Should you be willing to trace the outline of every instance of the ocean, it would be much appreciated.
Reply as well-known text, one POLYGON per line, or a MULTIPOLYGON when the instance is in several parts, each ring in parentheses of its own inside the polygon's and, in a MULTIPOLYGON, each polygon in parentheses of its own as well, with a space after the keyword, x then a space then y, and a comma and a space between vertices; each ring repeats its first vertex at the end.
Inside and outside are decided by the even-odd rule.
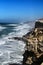
POLYGON ((30 22, 26 23, 17 23, 13 24, 15 23, 12 24, 8 23, 10 24, 6 23, 0 23, 0 65, 8 65, 10 63, 15 63, 19 64, 17 63, 22 64, 23 58, 23 54, 25 50, 24 49, 26 44, 22 41, 21 41, 10 39, 8 39, 16 36, 21 37, 26 34, 28 33, 26 32, 28 32, 34 27, 34 23, 33 22, 30 22))

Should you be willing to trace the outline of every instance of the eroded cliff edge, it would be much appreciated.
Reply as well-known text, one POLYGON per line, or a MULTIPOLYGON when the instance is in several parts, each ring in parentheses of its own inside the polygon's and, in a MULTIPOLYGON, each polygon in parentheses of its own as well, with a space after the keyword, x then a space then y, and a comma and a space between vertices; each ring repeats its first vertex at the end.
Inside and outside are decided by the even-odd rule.
POLYGON ((43 61, 43 22, 37 21, 35 24, 35 26, 34 30, 30 32, 23 36, 24 37, 28 40, 28 42, 26 46, 26 50, 27 49, 23 55, 24 56, 23 61, 23 65, 40 65, 43 61))
POLYGON ((24 59, 23 57, 23 63, 21 64, 26 65, 40 65, 43 61, 43 21, 38 20, 35 24, 35 26, 33 30, 29 32, 25 35, 22 37, 13 37, 12 39, 24 41, 26 43, 26 47, 25 52, 23 55, 24 59))

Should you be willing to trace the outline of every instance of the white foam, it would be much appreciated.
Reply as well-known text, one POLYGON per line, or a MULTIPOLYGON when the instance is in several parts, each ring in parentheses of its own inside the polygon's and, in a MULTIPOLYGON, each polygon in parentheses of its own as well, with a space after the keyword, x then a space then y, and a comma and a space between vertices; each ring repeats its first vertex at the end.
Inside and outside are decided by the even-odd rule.
POLYGON ((11 64, 11 61, 5 61, 1 64, 4 65, 9 65, 10 62, 11 64))
POLYGON ((16 30, 21 30, 26 28, 30 28, 31 27, 27 24, 23 24, 18 26, 17 25, 16 30))
POLYGON ((14 32, 16 30, 17 31, 14 35, 16 36, 20 36, 20 37, 24 35, 28 32, 29 32, 29 31, 32 27, 28 24, 24 24, 20 25, 13 29, 14 32), (17 35, 15 35, 15 34, 16 34, 17 35))
POLYGON ((17 26, 17 24, 8 24, 8 26, 17 26))
POLYGON ((21 37, 27 33, 27 31, 28 33, 30 28, 32 28, 27 24, 23 24, 25 25, 20 25, 16 27, 13 28, 13 31, 17 30, 15 31, 17 32, 12 32, 8 34, 10 37, 18 36, 21 37))
POLYGON ((3 54, 0 50, 0 56, 4 55, 3 54))
POLYGON ((0 40, 0 45, 5 44, 5 41, 4 40, 0 40))
POLYGON ((1 31, 7 27, 4 27, 0 25, 0 31, 1 31))
MULTIPOLYGON (((2 35, 2 38, 0 38, 0 46, 1 48, 0 49, 1 52, 0 52, 0 56, 1 56, 5 58, 5 61, 2 62, 3 65, 7 64, 7 63, 20 63, 23 60, 23 56, 22 55, 24 52, 25 43, 21 41, 17 41, 18 40, 8 39, 8 38, 11 38, 15 36, 18 36, 21 37, 26 34, 26 33, 29 32, 30 28, 32 28, 29 24, 21 24, 21 25, 17 25, 17 26, 15 24, 9 24, 9 26, 15 26, 15 27, 13 27, 13 31, 8 34, 8 35, 2 35), (6 57, 7 54, 9 55, 6 57), (10 58, 10 57, 13 57, 13 58, 10 58), (15 31, 17 31, 15 32, 15 31), (1 46, 2 46, 2 47, 1 46), (9 47, 10 47, 10 48, 9 47), (4 49, 4 50, 3 50, 4 49), (7 59, 8 59, 8 60, 7 59)), ((5 28, 4 29, 5 29, 5 28)), ((2 58, 3 59, 3 58, 2 58)))

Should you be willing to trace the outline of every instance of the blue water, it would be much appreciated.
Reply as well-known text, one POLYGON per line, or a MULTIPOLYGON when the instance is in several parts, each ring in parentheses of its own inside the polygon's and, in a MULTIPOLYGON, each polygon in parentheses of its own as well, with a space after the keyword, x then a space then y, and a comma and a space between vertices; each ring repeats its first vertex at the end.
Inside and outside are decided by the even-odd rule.
POLYGON ((21 37, 26 34, 26 33, 30 31, 30 28, 31 30, 34 26, 35 25, 31 22, 28 23, 22 23, 16 24, 18 23, 14 24, 0 24, 0 65, 8 65, 10 63, 17 63, 22 64, 23 59, 23 55, 25 46, 25 43, 23 41, 19 41, 11 39, 8 39, 13 37, 16 36, 21 37))

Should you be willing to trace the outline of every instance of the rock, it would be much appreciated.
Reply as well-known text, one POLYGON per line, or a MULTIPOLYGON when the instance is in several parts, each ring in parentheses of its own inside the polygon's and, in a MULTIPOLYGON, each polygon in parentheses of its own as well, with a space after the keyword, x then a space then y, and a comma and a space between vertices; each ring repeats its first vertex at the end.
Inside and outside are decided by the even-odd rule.
POLYGON ((28 33, 26 35, 22 36, 28 39, 27 40, 28 40, 29 44, 28 43, 26 47, 28 51, 28 52, 26 52, 24 53, 24 58, 23 57, 24 65, 26 64, 27 65, 28 64, 28 65, 40 65, 43 62, 43 22, 40 21, 38 21, 35 23, 35 27, 34 30, 28 33), (28 58, 30 58, 31 59, 31 57, 35 59, 33 61, 31 60, 31 62, 29 62, 30 60, 28 58), (30 50, 29 46, 30 47, 29 44, 33 46, 33 48, 31 47, 31 50, 30 50), (29 52, 29 51, 33 51, 34 53, 29 52), (33 55, 35 55, 34 57, 33 55), (32 55, 32 56, 29 56, 32 55), (31 53, 31 54, 30 54, 31 53), (34 61, 35 60, 35 61, 34 61))
POLYGON ((36 22, 35 24, 35 28, 43 28, 43 23, 39 22, 36 22))
POLYGON ((40 64, 43 65, 43 62, 40 64))
POLYGON ((23 54, 24 58, 23 58, 23 65, 27 65, 28 64, 28 65, 40 65, 43 62, 43 55, 41 55, 39 58, 36 57, 36 54, 33 52, 32 51, 28 51, 29 50, 25 51, 25 53, 23 54), (30 58, 30 60, 28 58, 30 58), (32 59, 32 60, 31 59, 32 59), (30 60, 31 60, 31 61, 30 60), (30 61, 30 62, 29 62, 30 61))
POLYGON ((31 64, 32 65, 41 65, 41 64, 43 61, 43 55, 41 55, 36 61, 31 64))
POLYGON ((35 20, 40 22, 43 23, 43 18, 37 20, 35 20))
POLYGON ((32 62, 35 61, 37 59, 35 53, 31 51, 26 50, 24 54, 23 55, 24 59, 23 57, 23 65, 28 64, 34 63, 32 62))
POLYGON ((23 65, 31 65, 29 64, 34 65, 40 65, 43 61, 43 20, 40 19, 36 21, 38 22, 35 23, 35 27, 32 31, 28 32, 25 36, 24 34, 22 38, 20 37, 13 37, 12 39, 24 41, 26 44, 26 49, 24 54, 23 55, 24 59, 23 57, 23 65))
POLYGON ((11 64, 8 65, 23 65, 21 64, 11 63, 11 64))

